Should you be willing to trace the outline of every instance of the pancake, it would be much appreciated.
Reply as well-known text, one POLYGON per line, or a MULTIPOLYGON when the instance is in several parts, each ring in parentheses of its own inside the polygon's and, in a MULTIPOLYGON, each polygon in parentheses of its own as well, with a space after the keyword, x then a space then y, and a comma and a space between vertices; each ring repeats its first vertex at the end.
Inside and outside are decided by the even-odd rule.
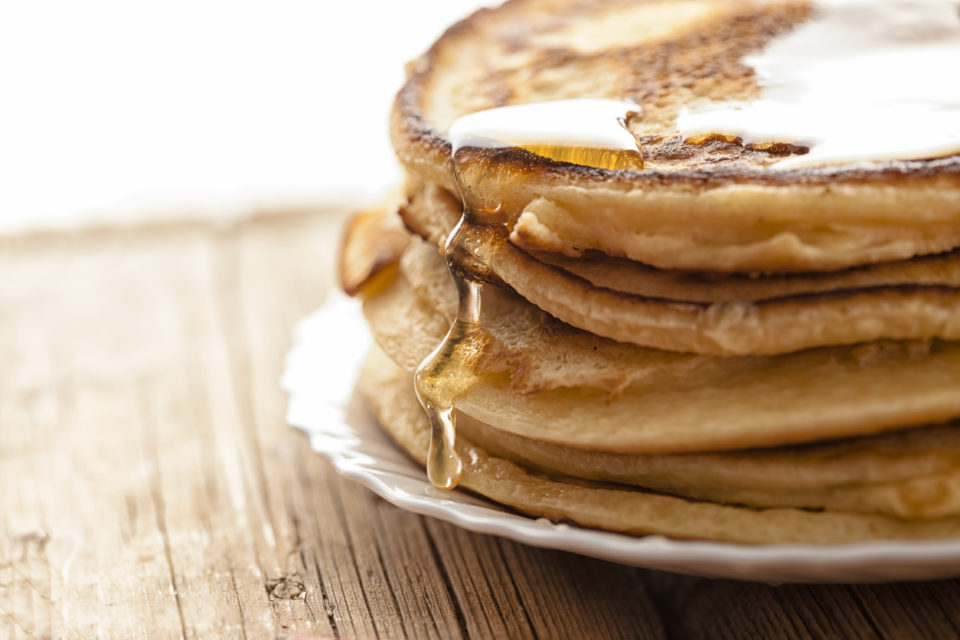
POLYGON ((760 508, 789 507, 883 514, 908 519, 935 518, 960 515, 960 430, 957 425, 918 428, 884 435, 773 449, 696 454, 636 455, 591 451, 555 445, 510 435, 462 413, 458 416, 458 434, 490 453, 546 473, 638 486, 688 498, 760 508))
MULTIPOLYGON (((677 124, 685 109, 760 103, 766 95, 750 60, 834 9, 799 1, 695 0, 687 2, 605 0, 587 5, 569 0, 514 0, 496 9, 481 11, 450 28, 422 57, 408 66, 408 81, 395 99, 391 135, 400 161, 414 179, 457 193, 448 128, 461 116, 485 109, 576 98, 606 98, 636 102, 638 114, 625 122, 642 155, 642 169, 625 171, 582 166, 515 148, 484 149, 461 175, 460 184, 476 185, 475 200, 501 206, 511 231, 510 240, 524 249, 578 256, 589 249, 660 268, 767 272, 828 270, 948 251, 960 245, 960 149, 929 151, 933 155, 796 166, 809 149, 797 140, 779 139, 754 145, 722 132, 685 136, 677 124)), ((946 19, 916 26, 926 44, 956 46, 960 19, 947 9, 946 19)), ((901 117, 876 131, 869 147, 912 139, 896 127, 924 127, 924 117, 901 117)), ((864 94, 883 89, 884 81, 859 86, 864 94)), ((915 78, 946 67, 914 68, 915 78)), ((878 15, 896 16, 897 8, 885 7, 878 15)), ((844 101, 825 102, 838 113, 844 101)), ((944 140, 954 140, 955 130, 943 130, 944 140)), ((841 45, 823 40, 818 50, 841 45)))
MULTIPOLYGON (((894 287, 905 285, 930 285, 954 288, 960 287, 960 249, 951 252, 917 257, 908 260, 879 263, 835 271, 782 274, 746 274, 711 271, 669 270, 659 269, 637 262, 593 252, 574 258, 551 252, 516 253, 526 260, 532 259, 558 268, 563 276, 571 275, 596 287, 643 297, 682 302, 718 303, 740 301, 760 301, 799 295, 858 289, 882 289, 888 293, 894 287)), ((459 220, 463 206, 454 195, 433 185, 418 185, 398 206, 399 215, 409 230, 424 239, 440 245, 459 220)), ((395 216, 391 203, 381 207, 381 215, 392 221, 395 216)))
MULTIPOLYGON (((488 267, 503 283, 559 319, 593 333, 618 340, 662 349, 718 355, 776 354, 825 345, 851 344, 881 339, 960 339, 960 253, 931 256, 893 263, 883 263, 844 271, 756 277, 710 272, 665 271, 600 255, 588 261, 541 253, 534 256, 506 241, 505 232, 489 227, 465 227, 470 239, 463 243, 474 258, 488 267)), ((441 244, 460 217, 460 203, 443 189, 422 187, 399 209, 408 229, 441 244)))
MULTIPOLYGON (((454 402, 456 408, 511 434, 545 442, 595 450, 637 453, 665 453, 735 449, 877 433, 893 429, 946 421, 960 416, 960 343, 935 341, 871 343, 867 345, 815 349, 786 355, 725 358, 669 352, 608 340, 565 325, 510 292, 487 287, 481 325, 489 338, 476 365, 477 377, 454 402)), ((456 312, 456 295, 442 260, 433 246, 414 240, 404 253, 399 274, 390 284, 364 299, 364 312, 377 342, 395 362, 412 372, 442 340, 456 312)))
POLYGON ((858 289, 873 289, 879 295, 902 295, 909 286, 937 286, 953 288, 960 287, 960 249, 947 253, 916 257, 910 260, 882 263, 832 272, 800 273, 786 275, 759 277, 741 274, 725 274, 714 272, 668 271, 651 268, 636 262, 596 254, 575 259, 556 254, 539 252, 532 257, 554 266, 597 287, 634 295, 680 301, 705 302, 762 301, 796 295, 858 289))
POLYGON ((865 0, 600 0, 513 0, 453 25, 409 70, 392 112, 391 137, 406 175, 403 202, 395 207, 410 235, 369 213, 350 225, 341 256, 342 285, 359 296, 376 343, 358 384, 384 429, 422 465, 435 488, 462 487, 525 513, 619 532, 752 543, 824 542, 957 537, 960 524, 960 102, 936 70, 960 65, 960 15, 950 3, 911 1, 881 7, 865 0))
MULTIPOLYGON (((886 539, 916 540, 954 537, 960 534, 960 519, 953 517, 909 521, 880 515, 834 511, 810 511, 792 508, 758 509, 690 500, 613 485, 535 473, 460 438, 456 446, 464 463, 460 484, 463 488, 533 516, 637 535, 656 534, 679 538, 718 540, 750 544, 781 543, 831 544, 886 539)), ((426 463, 430 426, 410 387, 410 376, 379 351, 373 350, 360 376, 360 389, 383 427, 398 444, 422 466, 426 463)))

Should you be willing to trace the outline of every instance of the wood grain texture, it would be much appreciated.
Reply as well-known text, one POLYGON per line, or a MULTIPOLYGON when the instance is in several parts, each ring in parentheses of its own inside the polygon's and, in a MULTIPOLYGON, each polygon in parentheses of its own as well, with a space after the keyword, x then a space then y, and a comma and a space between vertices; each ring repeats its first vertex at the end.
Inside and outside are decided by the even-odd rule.
POLYGON ((332 262, 340 215, 321 212, 264 218, 225 228, 186 224, 0 239, 0 464, 0 638, 335 638, 792 637, 951 637, 960 635, 960 581, 874 586, 773 586, 694 578, 640 570, 478 535, 398 510, 358 486, 345 482, 311 451, 304 437, 284 424, 285 400, 277 385, 295 321, 319 305, 332 285, 332 262))

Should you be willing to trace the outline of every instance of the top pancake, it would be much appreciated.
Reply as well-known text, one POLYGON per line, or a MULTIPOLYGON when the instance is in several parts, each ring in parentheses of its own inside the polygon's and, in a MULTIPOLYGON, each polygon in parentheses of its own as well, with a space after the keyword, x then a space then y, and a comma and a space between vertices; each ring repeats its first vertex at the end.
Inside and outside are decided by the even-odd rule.
POLYGON ((569 1, 515 0, 497 9, 481 11, 451 28, 425 55, 411 65, 409 79, 397 97, 392 120, 392 136, 400 160, 414 179, 457 192, 446 131, 457 117, 486 108, 567 98, 594 97, 635 100, 642 112, 627 123, 640 145, 645 168, 637 171, 611 171, 552 161, 519 149, 492 149, 477 154, 462 178, 479 187, 477 200, 502 205, 513 231, 511 240, 526 249, 552 251, 574 256, 591 249, 665 268, 747 271, 828 270, 943 251, 960 245, 960 155, 920 160, 896 160, 775 170, 788 154, 783 147, 762 150, 719 139, 686 141, 676 133, 675 120, 681 106, 712 101, 751 100, 760 93, 752 70, 742 59, 809 18, 808 3, 727 1, 574 3, 569 1))

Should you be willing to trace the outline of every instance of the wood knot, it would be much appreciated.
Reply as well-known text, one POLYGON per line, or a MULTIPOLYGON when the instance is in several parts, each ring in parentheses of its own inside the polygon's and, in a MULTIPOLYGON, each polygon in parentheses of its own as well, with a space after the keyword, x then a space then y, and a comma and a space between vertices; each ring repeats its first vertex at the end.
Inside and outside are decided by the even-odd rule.
POLYGON ((278 579, 268 579, 265 585, 268 595, 271 600, 284 600, 305 599, 306 595, 306 591, 304 583, 300 582, 298 576, 294 577, 287 577, 285 576, 278 579))

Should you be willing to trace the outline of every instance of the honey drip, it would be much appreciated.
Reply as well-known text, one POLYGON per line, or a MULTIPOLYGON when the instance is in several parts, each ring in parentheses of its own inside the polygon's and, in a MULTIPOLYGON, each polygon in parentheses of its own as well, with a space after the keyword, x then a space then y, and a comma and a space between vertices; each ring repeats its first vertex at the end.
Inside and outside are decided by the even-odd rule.
POLYGON ((458 484, 464 465, 455 449, 456 423, 455 400, 469 390, 478 380, 477 365, 491 336, 480 323, 484 287, 497 281, 478 255, 479 243, 506 242, 508 219, 500 205, 490 206, 470 199, 475 190, 463 182, 467 174, 478 183, 486 179, 485 161, 470 153, 460 154, 457 149, 493 147, 517 147, 557 161, 611 170, 634 170, 642 168, 643 162, 634 140, 623 126, 626 114, 638 110, 635 104, 601 100, 567 100, 491 110, 468 115, 453 124, 450 133, 454 148, 453 165, 463 207, 461 218, 446 240, 443 251, 458 294, 457 315, 443 341, 418 367, 415 374, 415 388, 418 399, 429 417, 431 433, 427 467, 429 481, 438 488, 451 489, 458 484), (528 139, 520 140, 513 136, 520 130, 528 139), (571 127, 570 115, 576 115, 575 126, 571 127), (465 168, 472 163, 480 163, 468 172, 465 168))
POLYGON ((471 262, 463 242, 472 216, 465 211, 458 224, 448 237, 445 247, 445 255, 458 295, 457 315, 443 341, 418 367, 415 374, 415 388, 418 399, 429 417, 431 432, 427 469, 430 482, 438 488, 451 489, 457 485, 462 471, 462 462, 455 450, 456 410, 453 405, 455 399, 470 388, 476 380, 476 365, 490 336, 480 324, 482 294, 484 285, 483 270, 471 270, 463 262, 471 262))

